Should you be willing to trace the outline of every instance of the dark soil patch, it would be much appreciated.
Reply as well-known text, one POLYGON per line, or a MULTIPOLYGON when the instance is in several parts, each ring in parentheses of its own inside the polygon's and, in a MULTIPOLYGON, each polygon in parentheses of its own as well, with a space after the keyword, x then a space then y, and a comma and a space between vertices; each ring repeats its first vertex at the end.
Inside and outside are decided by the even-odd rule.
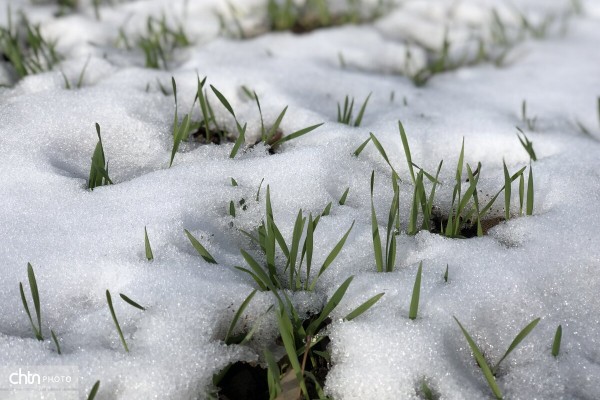
POLYGON ((230 366, 218 385, 219 391, 219 400, 256 400, 269 399, 269 392, 267 378, 267 370, 257 365, 253 365, 243 362, 236 362, 230 366))

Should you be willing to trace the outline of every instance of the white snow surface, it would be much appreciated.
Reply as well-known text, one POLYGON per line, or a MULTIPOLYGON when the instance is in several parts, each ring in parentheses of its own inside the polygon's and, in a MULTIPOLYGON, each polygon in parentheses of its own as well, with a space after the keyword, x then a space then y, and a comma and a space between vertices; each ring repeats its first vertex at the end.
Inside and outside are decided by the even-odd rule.
MULTIPOLYGON (((424 378, 442 399, 491 398, 492 394, 453 316, 459 319, 490 360, 498 361, 517 333, 530 321, 540 316, 540 323, 504 362, 496 380, 507 399, 600 399, 600 132, 597 98, 600 94, 600 8, 595 0, 583 2, 583 14, 570 16, 563 32, 553 31, 544 39, 523 39, 511 52, 506 67, 483 63, 436 75, 421 88, 400 73, 407 72, 406 48, 411 48, 413 69, 425 65, 425 48, 442 44, 445 30, 459 45, 469 46, 470 32, 489 26, 492 7, 509 16, 514 6, 501 0, 443 1, 403 1, 399 8, 371 24, 323 29, 306 34, 266 33, 243 41, 218 35, 219 25, 213 10, 228 11, 223 1, 149 1, 102 6, 100 21, 95 20, 90 1, 82 1, 79 13, 55 18, 56 6, 10 1, 12 11, 22 10, 56 40, 65 60, 51 72, 29 76, 0 91, 0 365, 77 365, 81 377, 79 395, 84 399, 96 380, 102 381, 97 399, 205 399, 212 390, 211 376, 232 361, 263 361, 262 349, 278 335, 275 313, 266 315, 250 346, 226 346, 222 339, 235 310, 256 286, 251 278, 233 267, 245 265, 239 249, 258 252, 240 230, 255 231, 264 216, 264 194, 269 184, 276 222, 287 239, 299 209, 316 214, 333 201, 331 214, 322 218, 315 235, 315 265, 320 265, 344 232, 355 222, 345 248, 319 280, 314 293, 290 293, 299 310, 314 311, 351 275, 355 277, 329 328, 332 365, 324 390, 336 399, 413 399, 424 378), (513 185, 513 218, 496 226, 484 238, 451 239, 427 232, 399 236, 395 272, 376 273, 371 236, 370 174, 375 170, 375 206, 383 236, 391 197, 391 169, 370 143, 358 158, 351 154, 372 132, 376 134, 401 178, 400 209, 405 229, 413 191, 398 129, 398 119, 406 129, 414 162, 431 173, 444 160, 437 197, 441 209, 450 207, 456 161, 464 138, 466 163, 481 162, 480 197, 495 194, 503 184, 503 159, 511 173, 531 162, 517 139, 515 125, 525 130, 539 158, 532 164, 535 186, 535 215, 518 217, 518 181, 513 185), (242 150, 235 159, 228 158, 232 145, 182 145, 171 168, 167 168, 172 146, 173 96, 160 93, 158 82, 170 90, 170 76, 177 80, 180 114, 188 111, 195 94, 198 74, 228 97, 240 121, 248 122, 248 145, 258 137, 260 122, 255 104, 240 90, 243 84, 259 94, 266 123, 273 121, 284 106, 290 106, 281 126, 285 134, 323 121, 321 128, 285 144, 272 156, 262 144, 242 150), (132 35, 144 30, 145 17, 162 13, 181 22, 195 44, 177 52, 168 72, 144 68, 142 52, 114 47, 120 26, 132 35), (28 300, 27 262, 34 266, 40 293, 44 342, 36 341, 21 302, 18 284, 23 282, 28 300), (86 190, 91 156, 97 141, 94 123, 100 124, 113 185, 86 190), (336 104, 349 94, 360 103, 372 92, 361 127, 336 123, 336 104), (422 260, 423 272, 419 317, 413 321, 407 317, 416 271, 422 260), (105 291, 109 289, 131 353, 124 353, 106 303, 105 291), (386 292, 375 307, 351 322, 340 319, 371 296, 386 292), (220 264, 205 263, 185 237, 183 229, 193 232, 220 264), (81 89, 65 90, 61 71, 74 83, 89 56, 89 62, 81 89), (554 359, 549 350, 558 324, 564 329, 560 356, 554 359), (521 119, 521 102, 526 99, 528 116, 537 117, 535 131, 527 131, 521 119), (145 225, 156 258, 148 263, 143 249, 145 225), (144 313, 117 299, 121 292, 148 308, 144 313), (245 199, 249 208, 229 216, 229 202, 245 199), (50 328, 57 334, 64 354, 58 355, 50 338, 50 328), (351 188, 344 206, 336 203, 347 187, 351 188), (263 179, 260 202, 253 199, 263 179), (578 123, 588 128, 589 135, 582 134, 578 123), (442 279, 448 264, 449 282, 442 279)), ((519 9, 535 18, 567 12, 571 1, 518 1, 519 9)), ((258 27, 265 1, 236 1, 243 26, 258 27)), ((275 300, 270 292, 258 292, 245 314, 244 323, 252 325, 275 300)), ((210 96, 218 119, 233 129, 231 116, 210 96)), ((7 1, 1 1, 0 18, 6 24, 7 1)), ((501 211, 503 194, 495 205, 501 211)))

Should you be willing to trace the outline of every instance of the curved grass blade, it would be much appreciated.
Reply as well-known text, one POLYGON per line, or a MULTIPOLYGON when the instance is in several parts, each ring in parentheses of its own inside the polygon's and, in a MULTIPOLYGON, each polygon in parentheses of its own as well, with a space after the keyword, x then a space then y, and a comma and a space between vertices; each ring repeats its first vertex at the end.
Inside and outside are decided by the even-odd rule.
POLYGON ((310 288, 311 292, 314 288, 318 279, 327 269, 330 265, 335 259, 342 249, 355 223, 354 220, 351 226, 340 240, 332 250, 326 258, 319 271, 316 278, 312 283, 310 288))
POLYGON ((265 291, 268 289, 267 287, 257 275, 251 271, 247 269, 242 267, 236 266, 235 268, 246 273, 250 275, 253 279, 259 286, 261 291, 265 291))
POLYGON ((504 189, 505 199, 505 220, 509 220, 510 218, 510 214, 511 192, 511 183, 510 176, 508 170, 504 161, 503 160, 503 165, 505 181, 504 189))
POLYGON ((362 119, 364 115, 367 105, 368 102, 372 94, 373 93, 369 93, 369 94, 362 105, 356 118, 354 124, 355 127, 359 127, 361 125, 362 119))
POLYGON ((225 344, 229 345, 233 343, 232 340, 232 335, 235 328, 239 319, 258 290, 255 289, 250 293, 242 303, 234 315, 234 317, 232 320, 228 329, 224 340, 225 344))
POLYGON ((373 196, 374 182, 375 173, 376 172, 372 171, 371 180, 371 217, 372 237, 376 267, 378 272, 384 272, 383 258, 380 235, 379 230, 376 213, 373 200, 373 196))
POLYGON ((195 249, 204 260, 210 263, 217 264, 216 260, 210 255, 210 254, 200 243, 187 229, 183 229, 186 235, 195 249))
POLYGON ((230 158, 234 158, 239 150, 239 149, 244 142, 245 144, 245 134, 247 126, 245 123, 243 127, 242 126, 241 128, 238 123, 238 136, 231 151, 229 156, 230 158))
POLYGON ((314 130, 323 125, 325 123, 318 123, 320 124, 313 125, 302 129, 285 136, 284 136, 280 139, 274 142, 270 147, 274 147, 280 144, 293 139, 297 138, 314 130))
POLYGON ((459 326, 469 345, 477 362, 481 369, 487 381, 490 388, 497 399, 501 400, 503 397, 501 392, 497 384, 490 368, 481 352, 476 344, 469 334, 456 317, 453 317, 459 326))
POLYGON ((344 317, 344 320, 349 321, 353 320, 354 319, 362 314, 372 307, 373 305, 379 301, 379 299, 386 293, 379 293, 366 301, 359 306, 344 317))
POLYGON ((414 284, 412 296, 410 305, 409 314, 409 319, 414 320, 417 318, 419 302, 420 294, 421 283, 422 267, 422 260, 419 265, 418 270, 414 284))
POLYGON ((501 363, 527 336, 536 326, 539 322, 541 318, 537 318, 532 321, 522 330, 519 333, 512 342, 505 353, 502 357, 496 364, 492 370, 495 375, 501 363))
POLYGON ((363 151, 366 146, 371 140, 371 136, 368 137, 353 153, 354 156, 358 157, 362 151, 363 151))
POLYGON ((132 306, 141 310, 145 312, 146 308, 140 305, 127 296, 121 293, 120 292, 120 296, 124 301, 132 306))
POLYGON ((354 277, 350 276, 349 278, 345 280, 331 297, 322 310, 317 319, 310 323, 306 331, 307 336, 314 336, 318 329, 325 319, 329 317, 329 315, 337 306, 341 301, 354 277))
POLYGON ((405 131, 401 121, 398 121, 399 129, 402 143, 405 154, 407 161, 408 167, 412 180, 413 183, 415 183, 415 176, 413 168, 412 159, 410 150, 405 131))
POLYGON ((115 325, 121 341, 123 346, 127 353, 129 350, 118 321, 114 310, 111 295, 108 289, 106 291, 106 295, 107 301, 111 315, 115 325))

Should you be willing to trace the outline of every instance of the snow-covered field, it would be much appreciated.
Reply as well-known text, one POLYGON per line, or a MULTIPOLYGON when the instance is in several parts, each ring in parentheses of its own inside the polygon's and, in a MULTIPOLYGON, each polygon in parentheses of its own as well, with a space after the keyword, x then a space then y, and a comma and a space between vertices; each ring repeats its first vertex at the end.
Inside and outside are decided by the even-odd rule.
MULTIPOLYGON (((239 305, 258 285, 236 266, 246 266, 240 248, 260 259, 260 250, 241 230, 254 234, 265 216, 265 192, 268 184, 276 223, 285 239, 291 238, 297 211, 318 215, 332 201, 331 214, 322 217, 314 237, 313 276, 337 242, 355 221, 343 250, 319 279, 314 291, 287 292, 298 310, 316 313, 346 278, 355 277, 327 327, 331 364, 324 390, 335 399, 427 399, 420 386, 424 380, 439 399, 490 399, 493 395, 454 316, 462 323, 491 364, 498 361, 522 328, 539 316, 539 323, 502 364, 495 378, 506 399, 600 399, 600 110, 600 4, 596 1, 489 0, 439 1, 406 0, 374 22, 321 29, 305 34, 259 32, 265 17, 266 1, 232 0, 242 30, 257 35, 240 41, 226 2, 215 0, 150 0, 101 5, 97 21, 90 1, 81 0, 77 12, 55 17, 57 5, 4 0, 0 2, 0 24, 7 26, 7 12, 24 11, 45 37, 55 39, 63 60, 50 71, 18 79, 5 61, 0 70, 0 120, 0 367, 75 366, 79 372, 79 398, 85 399, 96 380, 101 382, 96 399, 204 399, 214 392, 212 376, 230 363, 241 361, 264 363, 263 348, 274 348, 278 332, 276 299, 270 291, 257 291, 239 325, 260 324, 248 345, 224 345, 226 331, 239 305), (415 164, 433 174, 443 158, 435 206, 447 214, 450 208, 456 168, 463 138, 465 164, 483 163, 477 188, 482 204, 504 185, 503 159, 511 174, 532 163, 535 191, 533 216, 519 216, 519 179, 512 184, 512 216, 481 237, 460 240, 425 231, 407 235, 413 187, 397 123, 402 120, 415 164), (262 144, 242 147, 235 158, 228 158, 234 143, 210 145, 182 143, 172 165, 174 103, 170 76, 176 79, 180 119, 191 109, 200 75, 227 97, 241 124, 247 123, 246 144, 253 144, 260 135, 260 118, 255 102, 244 93, 242 85, 259 94, 265 125, 270 126, 284 107, 289 106, 280 128, 284 135, 324 121, 320 128, 281 145, 274 155, 262 144), (420 87, 410 79, 434 54, 440 55, 445 36, 451 43, 449 57, 456 62, 477 52, 478 37, 498 51, 498 38, 490 34, 494 10, 510 32, 523 32, 516 8, 538 27, 550 14, 555 16, 544 35, 518 37, 499 67, 483 61, 435 75, 420 87), (374 204, 384 242, 392 194, 392 170, 371 142, 357 158, 353 152, 371 133, 377 135, 400 179, 400 226, 394 272, 377 273, 372 240, 370 178, 375 170, 374 204), (144 68, 144 54, 135 45, 136 37, 145 33, 149 14, 182 26, 192 43, 173 52, 166 70, 144 68), (98 140, 94 124, 99 123, 112 185, 87 189, 92 154, 98 140), (42 341, 37 341, 18 292, 21 281, 35 322, 26 263, 34 267, 41 303, 42 341), (359 128, 337 123, 337 105, 348 94, 359 105, 372 93, 359 128), (419 262, 423 267, 418 318, 407 318, 419 262), (350 322, 342 318, 369 298, 382 291, 385 295, 368 311, 350 322), (125 352, 112 319, 104 292, 109 289, 129 351, 125 352), (219 263, 212 265, 199 256, 183 231, 192 233, 219 263), (538 160, 533 162, 518 140, 516 126, 522 129, 532 143, 538 160), (550 354, 557 326, 563 326, 559 356, 550 354), (147 230, 155 260, 145 260, 144 226, 147 230), (120 300, 120 292, 147 308, 143 312, 120 300), (228 34, 221 34, 216 11, 225 16, 228 34), (55 333, 63 353, 59 356, 49 330, 55 333), (344 206, 337 200, 350 187, 344 206), (132 50, 123 45, 122 36, 130 38, 132 50), (84 67, 81 88, 75 87, 84 67)), ((235 132, 233 118, 210 91, 209 99, 220 124, 235 132)), ((504 194, 500 194, 491 212, 504 217, 504 194)), ((197 102, 191 120, 202 120, 197 102)), ((12 398, 3 385, 0 398, 12 398)))

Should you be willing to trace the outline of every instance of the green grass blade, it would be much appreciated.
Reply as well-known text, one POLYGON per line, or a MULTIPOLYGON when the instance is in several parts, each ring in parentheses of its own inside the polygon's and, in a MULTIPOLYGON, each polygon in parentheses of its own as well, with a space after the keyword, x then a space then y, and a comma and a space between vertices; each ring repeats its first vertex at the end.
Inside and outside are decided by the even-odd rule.
POLYGON ((330 313, 334 310, 341 301, 354 277, 350 275, 340 286, 325 305, 322 310, 317 319, 310 323, 306 331, 307 336, 313 336, 318 330, 323 321, 328 318, 330 313))
POLYGON ((373 133, 370 133, 371 141, 372 139, 373 143, 381 155, 390 167, 391 168, 394 173, 395 171, 389 160, 389 159, 383 147, 373 133))
POLYGON ((143 311, 147 310, 146 309, 146 308, 137 303, 127 296, 121 293, 119 294, 122 299, 123 300, 127 303, 134 307, 143 311))
POLYGON ((27 315, 29 319, 33 330, 35 335, 38 340, 44 340, 42 339, 44 338, 40 339, 40 334, 37 329, 33 321, 24 292, 22 283, 19 283, 19 287, 22 301, 24 307, 27 315))
POLYGON ((555 358, 558 357, 560 349, 562 336, 562 327, 563 326, 559 325, 556 330, 552 346, 552 354, 555 358))
POLYGON ((210 263, 217 264, 216 260, 210 255, 210 254, 201 244, 187 229, 184 229, 184 231, 189 240, 195 249, 204 260, 210 263))
POLYGON ((353 320, 354 319, 362 314, 372 307, 373 305, 379 301, 379 299, 386 293, 379 293, 366 301, 359 306, 344 317, 344 320, 349 321, 353 320))
POLYGON ((238 184, 236 180, 232 177, 231 180, 231 184, 233 187, 238 186, 238 184))
POLYGON ((360 154, 371 140, 371 136, 370 136, 354 151, 353 155, 357 157, 360 155, 360 154))
POLYGON ((524 181, 524 177, 522 174, 519 179, 519 215, 520 217, 523 213, 523 207, 525 198, 525 194, 524 187, 525 186, 524 181))
POLYGON ((312 264, 312 260, 314 245, 314 232, 316 225, 312 218, 312 214, 309 214, 309 219, 307 227, 306 237, 305 241, 306 259, 306 273, 305 290, 308 290, 310 275, 312 264))
POLYGON ((304 394, 308 393, 304 380, 303 373, 300 364, 296 355, 297 353, 293 331, 292 324, 284 309, 279 311, 278 315, 279 331, 289 360, 295 374, 299 386, 304 394))
POLYGON ((327 256, 318 273, 317 276, 311 285, 311 290, 313 290, 316 284, 318 278, 324 273, 340 252, 344 246, 347 239, 355 223, 354 220, 351 226, 340 240, 331 251, 328 256, 327 256))
POLYGON ((238 123, 238 136, 230 153, 229 157, 233 159, 237 154, 241 145, 245 143, 245 135, 247 124, 244 124, 244 126, 240 128, 238 123))
POLYGON ((270 147, 274 147, 280 144, 293 139, 297 138, 314 130, 323 125, 325 123, 318 123, 320 124, 313 125, 302 129, 285 136, 275 142, 270 147))
POLYGON ((258 277, 255 273, 247 269, 242 267, 236 266, 235 268, 250 275, 253 279, 258 285, 261 291, 265 291, 268 290, 268 286, 263 283, 262 279, 258 277))
POLYGON ((534 186, 533 175, 531 166, 531 164, 529 168, 528 181, 527 187, 526 208, 526 215, 531 215, 533 214, 534 202, 534 186))
POLYGON ((412 159, 410 149, 405 131, 401 121, 398 121, 399 129, 400 134, 403 147, 407 161, 408 168, 412 179, 412 182, 415 183, 415 176, 413 168, 412 159))
POLYGON ((475 358, 483 373, 487 381, 490 388, 497 399, 501 400, 503 397, 501 392, 497 384, 490 368, 481 352, 476 344, 469 334, 456 317, 453 317, 459 326, 469 345, 473 353, 475 358))
POLYGON ((378 224, 373 199, 374 177, 374 171, 372 171, 371 180, 371 219, 372 233, 372 237, 376 267, 378 272, 382 272, 384 271, 382 250, 378 224))
POLYGON ((41 310, 39 294, 38 288, 35 276, 32 265, 28 262, 28 278, 33 301, 36 314, 37 318, 37 327, 38 327, 37 331, 39 334, 38 340, 43 340, 41 333, 42 332, 41 325, 41 310))
POLYGON ((214 93, 223 106, 225 107, 234 118, 235 119, 236 117, 233 108, 223 94, 212 85, 210 85, 211 88, 214 93))
POLYGON ((229 206, 229 215, 235 218, 236 214, 235 209, 235 205, 233 201, 230 201, 229 206))
POLYGON ((148 261, 150 261, 154 259, 153 254, 148 236, 146 227, 144 227, 145 237, 144 236, 145 248, 145 254, 148 261))
POLYGON ((362 105, 356 118, 354 124, 355 127, 359 127, 361 124, 367 105, 372 93, 370 93, 367 97, 362 105))
POLYGON ((268 143, 274 136, 277 132, 282 121, 285 115, 288 108, 288 106, 286 106, 281 112, 277 118, 275 122, 271 128, 263 139, 264 142, 268 143))
POLYGON ((295 276, 298 271, 296 269, 296 263, 298 256, 299 247, 304 228, 305 220, 303 217, 302 210, 299 210, 294 226, 292 237, 292 241, 290 251, 290 257, 288 258, 289 270, 289 283, 291 289, 295 276))
POLYGON ((97 393, 99 389, 100 383, 100 381, 96 381, 91 390, 87 398, 87 400, 94 400, 97 393))
POLYGON ((111 315, 115 325, 121 341, 124 348, 125 348, 126 352, 129 352, 129 350, 118 321, 114 310, 111 296, 109 290, 106 290, 106 295, 107 301, 111 315))
POLYGON ((350 187, 346 187, 348 188, 346 189, 341 197, 338 202, 339 205, 345 205, 346 200, 350 189, 350 187))
POLYGON ((447 284, 448 281, 449 275, 449 266, 447 263, 447 265, 443 278, 444 276, 444 280, 447 284))
POLYGON ((505 353, 502 357, 496 364, 492 371, 495 374, 499 367, 502 361, 522 342, 527 336, 536 326, 539 322, 541 318, 537 318, 532 321, 522 330, 519 333, 512 342, 505 353))
POLYGON ((281 374, 279 367, 272 353, 267 349, 265 349, 264 352, 265 359, 267 363, 267 372, 269 392, 269 398, 274 399, 278 397, 282 391, 280 378, 281 374))
POLYGON ((414 321, 417 317, 419 304, 420 290, 421 286, 422 264, 422 260, 419 265, 413 289, 410 306, 409 313, 409 318, 414 321))
POLYGON ((61 351, 60 345, 56 336, 53 330, 51 330, 51 336, 56 347, 57 351, 57 352, 60 356, 62 354, 61 351))
POLYGON ((510 218, 510 214, 511 192, 511 183, 510 176, 508 170, 504 161, 503 160, 503 165, 505 181, 504 189, 505 199, 505 220, 509 220, 510 218))
POLYGON ((258 290, 253 290, 246 298, 242 303, 236 312, 230 324, 225 337, 224 342, 228 345, 233 344, 232 339, 232 335, 235 328, 239 319, 258 290))

